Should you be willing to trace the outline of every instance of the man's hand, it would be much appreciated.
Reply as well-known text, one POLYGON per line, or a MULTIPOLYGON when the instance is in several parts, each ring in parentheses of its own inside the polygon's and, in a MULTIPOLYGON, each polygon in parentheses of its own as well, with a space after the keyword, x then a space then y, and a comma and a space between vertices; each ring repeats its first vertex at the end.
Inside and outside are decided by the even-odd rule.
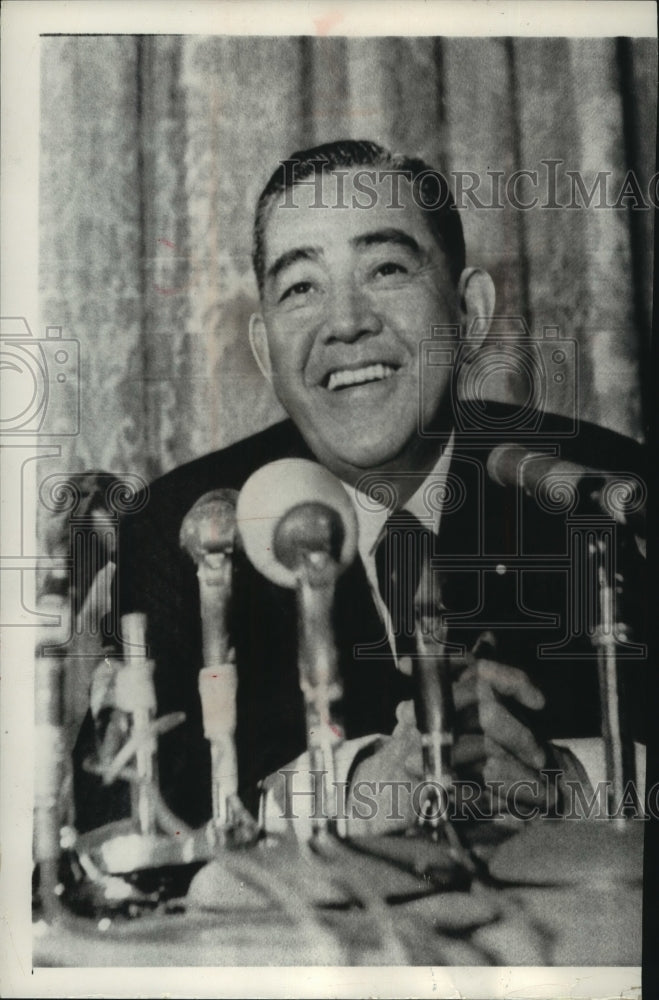
MULTIPOLYGON (((473 782, 480 790, 480 795, 464 797, 464 803, 469 802, 469 813, 460 807, 460 815, 487 818, 510 815, 516 823, 537 809, 551 812, 556 805, 557 792, 554 783, 540 773, 543 768, 561 768, 569 777, 587 781, 577 763, 567 750, 541 741, 532 717, 546 705, 544 696, 524 671, 494 659, 494 641, 486 632, 466 660, 461 660, 453 685, 455 716, 453 771, 457 782, 473 782)), ((347 801, 349 835, 360 836, 392 832, 414 826, 419 818, 414 809, 413 792, 424 780, 420 734, 417 728, 413 703, 407 700, 399 704, 396 714, 397 724, 391 736, 382 736, 349 742, 344 746, 345 774, 351 780, 347 801), (359 754, 349 746, 352 742, 361 746, 359 754)), ((296 781, 300 783, 309 763, 302 767, 299 760, 295 766, 296 781)))
POLYGON ((517 717, 516 707, 520 705, 525 715, 541 710, 545 703, 544 696, 532 683, 523 670, 489 659, 474 656, 452 686, 456 715, 456 729, 453 762, 458 779, 475 781, 484 788, 482 808, 497 811, 497 796, 504 807, 507 796, 514 793, 515 803, 553 806, 553 802, 546 803, 546 785, 539 772, 551 761, 549 747, 541 742, 531 728, 517 717), (501 784, 488 788, 489 782, 501 784))
MULTIPOLYGON (((454 775, 457 780, 473 782, 481 790, 477 796, 469 796, 474 816, 491 817, 504 814, 524 818, 535 805, 543 812, 556 806, 556 792, 552 783, 544 779, 540 772, 543 768, 563 765, 561 755, 555 747, 539 739, 533 716, 545 707, 545 697, 523 670, 495 660, 495 638, 489 631, 481 636, 468 658, 461 661, 453 683, 455 714, 454 744, 452 758, 454 775)), ((397 725, 391 737, 382 740, 373 748, 375 752, 360 763, 353 773, 353 781, 369 780, 379 786, 382 779, 408 781, 413 789, 424 778, 421 755, 421 738, 416 728, 413 702, 402 702, 397 711, 397 725)), ((357 824, 366 833, 383 832, 418 821, 411 808, 410 796, 401 792, 400 800, 405 819, 397 822, 387 815, 382 795, 378 796, 378 815, 357 824)))

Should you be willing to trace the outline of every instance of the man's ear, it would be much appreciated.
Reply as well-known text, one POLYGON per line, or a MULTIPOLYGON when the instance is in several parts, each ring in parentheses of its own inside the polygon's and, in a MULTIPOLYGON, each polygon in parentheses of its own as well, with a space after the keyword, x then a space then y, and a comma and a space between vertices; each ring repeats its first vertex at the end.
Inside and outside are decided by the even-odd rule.
POLYGON ((249 341, 253 355, 260 370, 268 382, 272 383, 272 368, 265 324, 263 317, 260 313, 255 313, 251 315, 249 323, 249 341))
POLYGON ((462 320, 468 339, 482 343, 486 337, 494 311, 496 296, 494 283, 490 275, 481 268, 465 268, 461 273, 458 286, 458 293, 462 320))

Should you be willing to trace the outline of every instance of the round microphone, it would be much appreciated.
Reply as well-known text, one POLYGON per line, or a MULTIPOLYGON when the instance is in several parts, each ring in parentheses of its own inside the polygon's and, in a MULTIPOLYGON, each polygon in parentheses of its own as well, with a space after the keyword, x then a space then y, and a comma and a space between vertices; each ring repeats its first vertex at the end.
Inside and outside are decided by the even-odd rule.
POLYGON ((182 522, 179 539, 181 547, 189 554, 197 565, 207 556, 214 553, 230 553, 233 549, 235 538, 237 491, 230 489, 216 489, 205 494, 197 500, 182 522))
POLYGON ((199 583, 204 649, 204 660, 206 667, 226 660, 229 650, 229 642, 226 624, 226 616, 231 587, 232 559, 236 533, 236 506, 237 492, 229 489, 217 489, 201 496, 186 515, 181 526, 179 539, 181 546, 190 556, 196 564, 199 583))
POLYGON ((356 516, 349 497, 339 481, 321 465, 304 459, 282 459, 262 467, 247 480, 238 498, 237 523, 244 548, 253 565, 271 582, 289 588, 296 588, 303 565, 312 573, 321 573, 329 562, 341 571, 351 563, 356 552, 357 536, 356 516))
POLYGON ((319 581, 340 562, 342 544, 345 534, 341 517, 337 511, 325 505, 313 501, 296 505, 281 519, 275 530, 274 537, 274 552, 279 562, 298 575, 306 566, 306 572, 319 581))

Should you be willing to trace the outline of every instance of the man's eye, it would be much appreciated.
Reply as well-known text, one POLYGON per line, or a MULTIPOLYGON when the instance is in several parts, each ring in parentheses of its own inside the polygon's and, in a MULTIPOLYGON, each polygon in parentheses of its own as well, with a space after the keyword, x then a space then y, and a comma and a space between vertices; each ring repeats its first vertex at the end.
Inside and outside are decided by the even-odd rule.
POLYGON ((299 281, 287 288, 282 294, 279 299, 279 303, 289 298, 307 295, 306 294, 312 289, 312 285, 310 281, 299 281))
POLYGON ((396 275, 396 276, 409 274, 408 268, 398 262, 388 261, 378 266, 374 271, 374 278, 384 278, 396 275))

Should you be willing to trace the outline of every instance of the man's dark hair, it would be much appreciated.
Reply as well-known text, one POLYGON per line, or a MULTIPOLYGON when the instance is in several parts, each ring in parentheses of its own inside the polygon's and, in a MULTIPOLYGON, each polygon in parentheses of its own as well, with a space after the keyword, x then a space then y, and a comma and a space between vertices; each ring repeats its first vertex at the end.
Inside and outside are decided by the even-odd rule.
POLYGON ((394 154, 377 143, 367 140, 351 140, 345 139, 321 145, 295 153, 288 160, 281 161, 263 190, 258 200, 253 231, 253 264, 259 288, 262 293, 265 275, 265 230, 270 205, 275 197, 283 194, 298 182, 341 168, 371 167, 404 174, 411 183, 416 203, 425 216, 434 238, 447 255, 452 279, 456 285, 465 264, 465 244, 461 220, 445 178, 421 159, 394 154))

